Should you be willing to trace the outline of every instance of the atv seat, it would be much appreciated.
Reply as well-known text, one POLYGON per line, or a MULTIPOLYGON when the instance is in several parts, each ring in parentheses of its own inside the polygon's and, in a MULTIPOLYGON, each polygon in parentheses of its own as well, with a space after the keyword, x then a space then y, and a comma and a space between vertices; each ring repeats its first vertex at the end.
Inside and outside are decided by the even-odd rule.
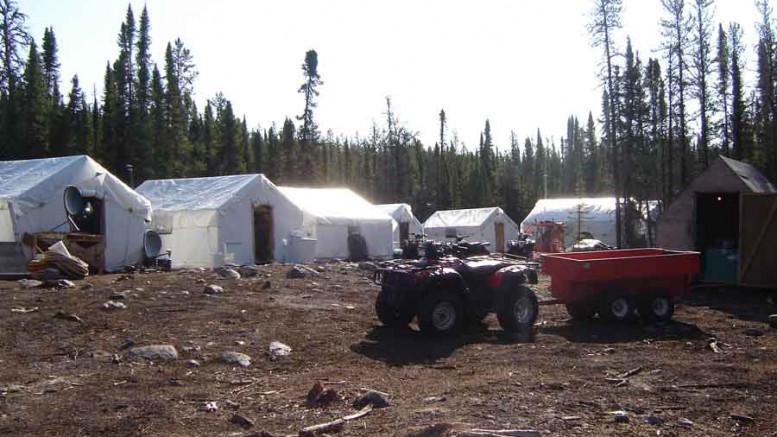
POLYGON ((457 269, 462 276, 473 278, 480 278, 488 276, 511 264, 495 260, 483 260, 481 261, 474 261, 462 263, 457 269))

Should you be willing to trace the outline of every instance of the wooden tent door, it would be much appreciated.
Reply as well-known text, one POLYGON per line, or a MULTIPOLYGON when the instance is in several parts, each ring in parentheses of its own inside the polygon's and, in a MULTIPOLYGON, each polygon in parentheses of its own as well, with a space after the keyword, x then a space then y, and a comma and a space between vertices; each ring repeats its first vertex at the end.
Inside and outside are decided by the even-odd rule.
POLYGON ((495 228, 495 239, 496 239, 494 248, 495 252, 504 253, 505 242, 504 227, 504 223, 498 222, 494 224, 495 228))
POLYGON ((740 205, 739 260, 740 258, 738 277, 740 285, 773 288, 777 288, 777 252, 775 248, 777 244, 777 193, 742 193, 740 205))
POLYGON ((269 205, 260 205, 254 208, 253 217, 254 245, 255 263, 260 264, 265 264, 273 261, 274 244, 273 235, 273 208, 269 205))
POLYGON ((409 227, 410 223, 406 221, 404 221, 399 223, 399 239, 400 247, 404 249, 406 241, 409 239, 409 227))

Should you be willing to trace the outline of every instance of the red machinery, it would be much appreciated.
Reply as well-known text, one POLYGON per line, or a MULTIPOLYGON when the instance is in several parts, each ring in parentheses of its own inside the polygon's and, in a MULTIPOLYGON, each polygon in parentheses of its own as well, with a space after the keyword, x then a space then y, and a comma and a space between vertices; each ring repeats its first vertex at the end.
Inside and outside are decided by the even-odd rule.
POLYGON ((565 235, 564 224, 560 222, 546 221, 524 224, 524 232, 533 235, 535 242, 534 251, 536 254, 551 253, 559 253, 565 251, 564 243, 565 239, 565 235))
POLYGON ((551 276, 551 290, 554 300, 542 303, 563 303, 573 318, 588 318, 598 313, 600 318, 619 321, 632 318, 635 313, 646 320, 669 320, 673 315, 675 298, 687 294, 690 288, 691 275, 700 272, 699 252, 674 251, 659 249, 628 249, 618 250, 548 254, 543 254, 543 272, 551 276))

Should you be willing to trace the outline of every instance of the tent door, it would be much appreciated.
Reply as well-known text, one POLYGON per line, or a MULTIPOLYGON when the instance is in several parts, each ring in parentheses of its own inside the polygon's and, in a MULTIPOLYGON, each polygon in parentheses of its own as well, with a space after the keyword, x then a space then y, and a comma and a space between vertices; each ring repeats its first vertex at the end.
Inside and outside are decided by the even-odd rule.
POLYGON ((740 261, 739 265, 738 280, 741 285, 777 288, 777 271, 774 267, 777 263, 777 253, 774 249, 777 245, 777 194, 771 193, 758 194, 752 193, 742 193, 741 198, 739 248, 740 261))
POLYGON ((409 238, 409 227, 410 223, 405 221, 399 223, 399 239, 400 247, 404 248, 405 247, 405 243, 409 238))
POLYGON ((696 193, 695 204, 695 249, 701 253, 702 280, 706 282, 723 283, 737 283, 737 248, 739 241, 739 227, 740 193, 721 193, 696 193))
POLYGON ((273 208, 269 205, 260 205, 254 208, 253 215, 254 247, 255 263, 260 264, 265 264, 273 261, 273 208))
POLYGON ((503 253, 504 251, 505 242, 504 227, 504 223, 498 222, 494 224, 495 228, 495 240, 496 238, 494 249, 495 252, 503 253))

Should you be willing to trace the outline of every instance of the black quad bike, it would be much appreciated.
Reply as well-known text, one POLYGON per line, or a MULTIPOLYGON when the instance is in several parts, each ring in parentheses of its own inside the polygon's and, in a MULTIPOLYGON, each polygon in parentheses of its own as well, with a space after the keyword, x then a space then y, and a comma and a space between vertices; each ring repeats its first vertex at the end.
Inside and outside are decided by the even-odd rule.
POLYGON ((537 272, 528 266, 508 260, 491 259, 472 261, 463 261, 453 257, 436 260, 427 258, 413 265, 401 264, 376 270, 372 281, 381 286, 375 305, 378 318, 386 327, 404 327, 416 316, 421 332, 438 335, 455 333, 468 321, 480 321, 490 313, 496 313, 500 324, 505 331, 516 332, 527 330, 534 324, 538 313, 538 303, 536 295, 528 284, 537 284, 537 272))
POLYGON ((455 242, 450 243, 450 251, 453 256, 460 258, 467 258, 473 256, 489 255, 490 253, 488 247, 490 243, 486 241, 468 241, 466 236, 457 236, 455 242))

